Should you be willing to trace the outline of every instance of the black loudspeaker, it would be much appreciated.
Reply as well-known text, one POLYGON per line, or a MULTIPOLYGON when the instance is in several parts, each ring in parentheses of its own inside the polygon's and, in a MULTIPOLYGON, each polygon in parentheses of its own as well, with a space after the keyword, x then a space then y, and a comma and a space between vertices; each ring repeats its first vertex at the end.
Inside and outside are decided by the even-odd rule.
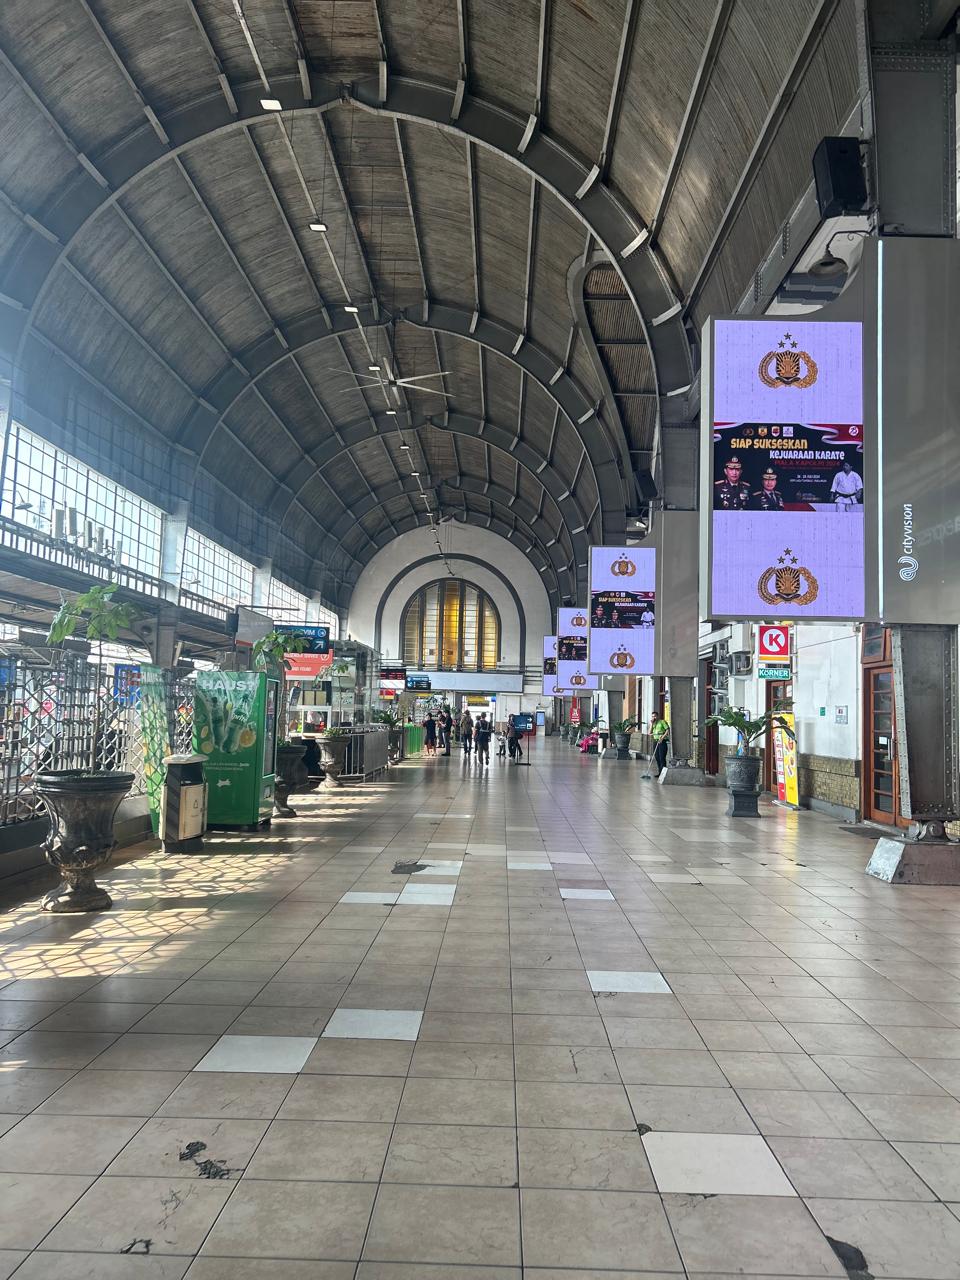
POLYGON ((867 195, 858 139, 846 137, 824 137, 818 145, 813 155, 813 167, 819 211, 823 219, 863 212, 867 201, 867 195))
POLYGON ((658 491, 655 480, 650 472, 646 470, 639 470, 635 472, 635 482, 638 494, 643 501, 650 501, 658 496, 658 491))

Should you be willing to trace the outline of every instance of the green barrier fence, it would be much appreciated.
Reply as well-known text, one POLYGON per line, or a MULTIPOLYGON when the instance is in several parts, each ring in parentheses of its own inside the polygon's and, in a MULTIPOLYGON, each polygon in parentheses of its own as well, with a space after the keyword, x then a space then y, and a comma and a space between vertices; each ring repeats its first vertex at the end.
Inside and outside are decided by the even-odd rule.
POLYGON ((404 758, 422 754, 424 737, 424 731, 422 726, 407 724, 404 728, 404 758))

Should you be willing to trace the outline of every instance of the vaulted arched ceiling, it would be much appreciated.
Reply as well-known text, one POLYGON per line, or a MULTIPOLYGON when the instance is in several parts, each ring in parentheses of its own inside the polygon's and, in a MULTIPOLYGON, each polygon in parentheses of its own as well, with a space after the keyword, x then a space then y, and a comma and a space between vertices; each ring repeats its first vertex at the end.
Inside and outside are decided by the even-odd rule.
POLYGON ((20 401, 48 406, 52 376, 93 388, 98 412, 85 414, 76 449, 139 489, 188 507, 196 524, 229 540, 249 536, 283 568, 344 602, 364 562, 392 536, 442 513, 500 530, 529 552, 557 600, 575 595, 588 542, 620 538, 635 500, 634 474, 654 457, 658 396, 681 389, 696 373, 690 339, 707 313, 729 309, 808 180, 812 146, 846 118, 857 96, 853 0, 798 0, 774 13, 763 0, 99 0, 6 0, 0 12, 0 349, 10 352, 20 401), (577 263, 608 263, 587 304, 569 293, 577 263), (617 386, 612 346, 628 338, 641 386, 617 386), (416 383, 392 389, 383 371, 416 383))

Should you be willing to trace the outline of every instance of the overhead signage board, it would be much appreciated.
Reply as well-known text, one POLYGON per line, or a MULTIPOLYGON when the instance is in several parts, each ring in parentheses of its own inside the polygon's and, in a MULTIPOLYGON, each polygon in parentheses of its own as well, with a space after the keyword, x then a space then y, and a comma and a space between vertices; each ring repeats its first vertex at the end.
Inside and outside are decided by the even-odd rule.
POLYGON ((792 677, 792 669, 788 666, 762 666, 758 666, 758 677, 761 679, 768 679, 782 681, 789 681, 792 677))
POLYGON ((557 680, 557 635, 543 637, 542 696, 550 698, 559 696, 562 692, 557 680))
POLYGON ((333 663, 333 655, 330 649, 330 627, 325 625, 306 625, 278 624, 275 628, 278 633, 292 633, 304 636, 307 641, 307 648, 301 653, 287 653, 284 660, 287 678, 316 678, 325 676, 333 663))
POLYGON ((588 617, 586 608, 560 608, 557 612, 557 685, 564 691, 576 694, 596 690, 597 678, 588 672, 588 617))
POLYGON ((654 648, 656 581, 656 552, 655 548, 594 546, 590 548, 590 609, 588 631, 588 669, 593 674, 652 674, 654 670, 654 648))
POLYGON ((702 608, 705 617, 743 619, 776 616, 809 619, 863 619, 865 612, 865 515, 871 519, 876 496, 864 486, 864 452, 872 443, 864 440, 863 327, 859 321, 810 321, 782 317, 762 320, 714 320, 707 327, 704 395, 705 439, 702 454, 702 510, 706 512, 702 608))
POLYGON ((380 669, 379 685, 381 692, 389 692, 394 693, 403 692, 406 687, 406 667, 401 665, 382 665, 380 669))
POLYGON ((791 652, 790 624, 781 625, 759 625, 758 630, 758 656, 760 660, 782 661, 788 658, 791 652))
POLYGON ((418 692, 418 693, 432 690, 432 684, 430 676, 426 674, 413 672, 407 672, 405 680, 405 688, 410 691, 418 692))

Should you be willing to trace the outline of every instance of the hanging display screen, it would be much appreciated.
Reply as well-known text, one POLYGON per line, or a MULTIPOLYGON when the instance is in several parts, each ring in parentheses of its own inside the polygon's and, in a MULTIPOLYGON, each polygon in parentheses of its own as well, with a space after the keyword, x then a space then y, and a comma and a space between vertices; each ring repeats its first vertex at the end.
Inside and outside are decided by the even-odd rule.
POLYGON ((562 691, 575 694, 594 690, 598 687, 596 677, 588 673, 588 616, 585 608, 559 608, 557 614, 557 644, 556 683, 562 691))
POLYGON ((654 670, 656 552, 654 548, 594 546, 590 550, 589 671, 594 674, 652 674, 654 670))
POLYGON ((862 325, 857 322, 813 322, 782 318, 775 320, 714 321, 710 397, 710 447, 704 449, 704 509, 710 509, 709 588, 708 617, 756 617, 863 618, 865 606, 864 510, 873 498, 864 488, 862 325))
POLYGON ((562 692, 557 683, 557 635, 551 635, 543 637, 542 696, 549 698, 559 696, 562 692))

